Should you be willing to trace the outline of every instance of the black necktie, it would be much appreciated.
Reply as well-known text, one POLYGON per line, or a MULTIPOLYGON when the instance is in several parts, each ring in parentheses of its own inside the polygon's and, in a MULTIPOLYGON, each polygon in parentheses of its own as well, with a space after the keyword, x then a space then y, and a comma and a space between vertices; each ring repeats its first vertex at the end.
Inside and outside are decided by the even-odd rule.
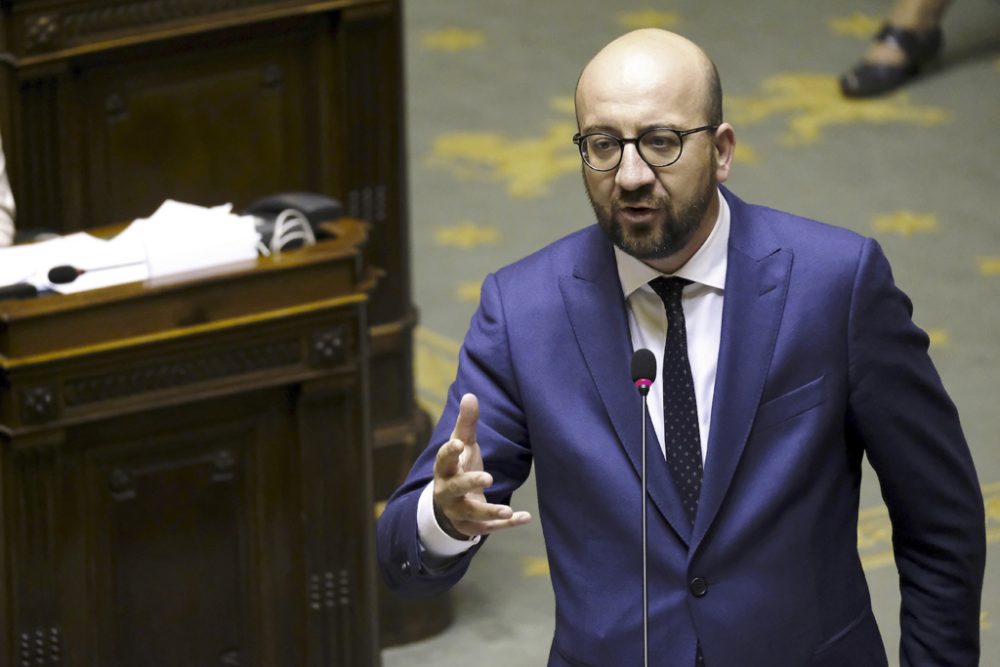
POLYGON ((662 367, 662 387, 664 403, 664 444, 666 461, 681 497, 683 505, 693 526, 698 505, 703 471, 696 397, 687 348, 685 320, 681 302, 681 292, 691 281, 681 278, 659 277, 649 283, 663 301, 668 321, 668 328, 662 367))
MULTIPOLYGON (((651 281, 650 285, 663 301, 668 321, 668 329, 664 352, 662 375, 662 385, 664 408, 664 444, 666 461, 681 497, 683 505, 693 526, 697 510, 703 471, 697 404, 687 347, 686 326, 681 301, 682 289, 692 281, 676 277, 660 277, 651 281)), ((699 641, 696 647, 695 667, 703 667, 705 663, 699 641)))

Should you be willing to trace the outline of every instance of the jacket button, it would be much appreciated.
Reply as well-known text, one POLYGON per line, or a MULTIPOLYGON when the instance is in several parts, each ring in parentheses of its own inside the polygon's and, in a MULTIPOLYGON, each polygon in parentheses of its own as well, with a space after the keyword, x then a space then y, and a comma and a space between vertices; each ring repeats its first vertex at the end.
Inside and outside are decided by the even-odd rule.
POLYGON ((405 561, 401 564, 401 569, 403 573, 409 573, 411 566, 409 560, 405 561))
POLYGON ((700 598, 707 594, 708 588, 708 582, 702 577, 695 577, 690 581, 689 588, 691 592, 695 597, 700 598))

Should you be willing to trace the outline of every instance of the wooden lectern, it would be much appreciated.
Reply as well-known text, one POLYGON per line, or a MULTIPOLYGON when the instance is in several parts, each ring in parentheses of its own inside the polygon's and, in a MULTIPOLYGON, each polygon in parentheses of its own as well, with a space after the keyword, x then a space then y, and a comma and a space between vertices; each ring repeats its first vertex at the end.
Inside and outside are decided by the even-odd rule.
MULTIPOLYGON (((412 339, 417 317, 411 301, 406 186, 402 0, 0 0, 0 130, 17 207, 19 229, 42 228, 68 233, 148 216, 167 198, 208 206, 232 201, 238 211, 260 197, 281 191, 315 191, 342 200, 347 215, 372 223, 365 259, 387 272, 370 296, 369 313, 373 479, 376 499, 385 499, 398 486, 429 436, 429 419, 415 404, 412 339)), ((452 618, 447 597, 410 606, 383 592, 382 634, 385 645, 410 641, 443 629, 452 618)))
POLYGON ((345 219, 329 226, 338 238, 282 255, 167 282, 125 285, 77 294, 0 303, 0 625, 0 664, 15 667, 176 667, 180 666, 343 667, 379 665, 373 552, 367 301, 377 277, 362 259, 367 230, 362 222, 345 219))

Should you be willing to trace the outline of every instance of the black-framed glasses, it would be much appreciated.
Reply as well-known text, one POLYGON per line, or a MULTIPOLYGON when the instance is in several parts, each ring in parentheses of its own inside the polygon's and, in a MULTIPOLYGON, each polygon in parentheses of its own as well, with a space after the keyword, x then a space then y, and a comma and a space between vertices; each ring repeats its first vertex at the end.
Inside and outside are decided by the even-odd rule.
POLYGON ((671 128, 652 128, 633 138, 620 138, 601 132, 582 135, 578 133, 573 136, 573 142, 578 146, 581 156, 588 167, 596 171, 610 171, 618 167, 621 161, 625 144, 634 143, 641 158, 650 166, 655 168, 668 166, 680 159, 683 148, 683 138, 688 135, 708 130, 715 131, 719 125, 708 125, 688 130, 679 130, 671 128))

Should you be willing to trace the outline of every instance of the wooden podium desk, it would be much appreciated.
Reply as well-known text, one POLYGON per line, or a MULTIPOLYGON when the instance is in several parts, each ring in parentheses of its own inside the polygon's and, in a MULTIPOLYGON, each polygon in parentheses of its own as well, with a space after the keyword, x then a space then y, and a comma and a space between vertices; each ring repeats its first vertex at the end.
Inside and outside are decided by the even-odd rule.
POLYGON ((0 665, 15 667, 365 666, 378 664, 374 575, 366 299, 378 276, 362 259, 367 236, 363 223, 345 219, 331 226, 338 238, 282 255, 171 282, 129 284, 85 293, 0 303, 0 665))

